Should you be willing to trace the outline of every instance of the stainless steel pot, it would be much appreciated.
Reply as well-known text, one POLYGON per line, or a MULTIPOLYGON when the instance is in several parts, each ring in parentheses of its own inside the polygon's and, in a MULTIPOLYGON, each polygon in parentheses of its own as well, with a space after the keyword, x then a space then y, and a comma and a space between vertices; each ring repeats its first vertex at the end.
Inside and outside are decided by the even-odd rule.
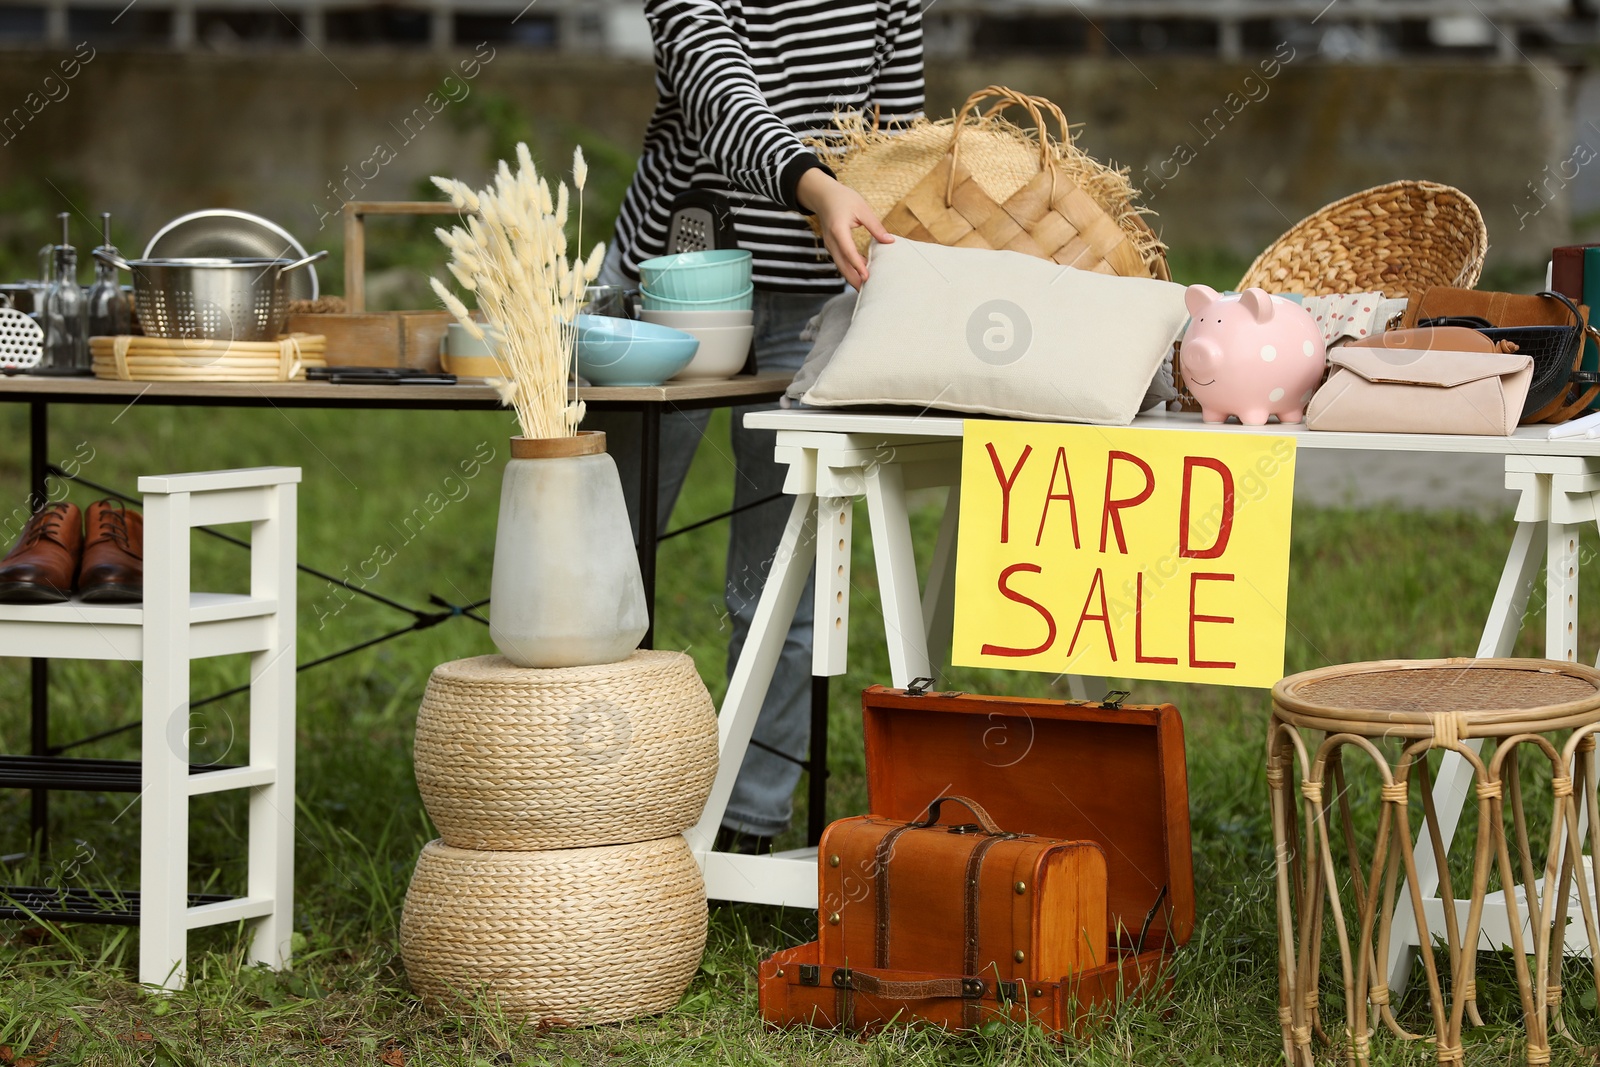
POLYGON ((324 250, 297 260, 257 258, 202 258, 126 260, 96 249, 94 255, 132 274, 135 306, 146 335, 171 338, 250 341, 275 340, 282 332, 287 320, 289 299, 284 273, 305 268, 328 254, 324 250))

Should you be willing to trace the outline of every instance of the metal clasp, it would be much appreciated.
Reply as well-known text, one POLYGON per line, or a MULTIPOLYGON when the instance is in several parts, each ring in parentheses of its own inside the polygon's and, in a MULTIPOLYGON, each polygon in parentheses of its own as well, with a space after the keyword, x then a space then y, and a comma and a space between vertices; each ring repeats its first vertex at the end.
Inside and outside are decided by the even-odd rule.
POLYGON ((985 984, 982 979, 967 977, 961 980, 962 996, 965 998, 980 999, 984 996, 985 984))
POLYGON ((852 988, 852 975, 849 969, 843 968, 833 970, 832 979, 832 984, 837 988, 847 989, 852 988))
POLYGON ((820 966, 813 964, 800 964, 799 969, 799 983, 804 986, 818 986, 820 982, 820 966))
POLYGON ((909 696, 919 697, 927 694, 934 682, 933 677, 919 677, 913 679, 903 690, 904 695, 909 696))
POLYGON ((1131 695, 1130 691, 1113 690, 1107 693, 1100 704, 1099 708, 1110 710, 1121 710, 1123 704, 1131 695))

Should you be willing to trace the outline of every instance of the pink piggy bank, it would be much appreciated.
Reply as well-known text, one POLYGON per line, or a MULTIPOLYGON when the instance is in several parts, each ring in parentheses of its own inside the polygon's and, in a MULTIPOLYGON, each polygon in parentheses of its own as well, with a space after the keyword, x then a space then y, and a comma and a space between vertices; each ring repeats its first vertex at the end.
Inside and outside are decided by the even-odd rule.
POLYGON ((1200 405, 1205 423, 1221 423, 1234 414, 1244 425, 1265 425, 1272 414, 1282 423, 1298 423, 1325 370, 1326 351, 1321 332, 1309 314, 1296 303, 1253 287, 1236 296, 1222 296, 1205 284, 1188 286, 1184 302, 1193 317, 1182 339, 1180 362, 1184 381, 1200 405))

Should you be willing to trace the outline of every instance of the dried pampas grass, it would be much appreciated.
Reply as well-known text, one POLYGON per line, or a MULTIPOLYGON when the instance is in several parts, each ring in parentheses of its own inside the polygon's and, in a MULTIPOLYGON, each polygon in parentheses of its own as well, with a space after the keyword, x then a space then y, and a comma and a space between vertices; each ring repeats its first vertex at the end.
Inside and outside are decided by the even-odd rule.
MULTIPOLYGON (((503 400, 516 411, 523 437, 536 438, 573 436, 584 414, 584 404, 568 397, 576 335, 576 316, 588 284, 598 273, 605 249, 597 243, 588 257, 568 258, 566 229, 572 197, 563 181, 554 190, 538 172, 525 144, 516 145, 517 171, 501 160, 491 185, 476 192, 462 182, 440 177, 431 179, 464 215, 464 224, 434 231, 452 255, 447 268, 462 289, 471 293, 496 337, 501 361, 510 369, 511 379, 493 383, 503 400)), ((482 340, 486 328, 442 281, 431 277, 432 288, 472 337, 482 340)), ((580 148, 574 151, 573 174, 578 197, 578 239, 581 244, 582 193, 588 170, 580 148)))

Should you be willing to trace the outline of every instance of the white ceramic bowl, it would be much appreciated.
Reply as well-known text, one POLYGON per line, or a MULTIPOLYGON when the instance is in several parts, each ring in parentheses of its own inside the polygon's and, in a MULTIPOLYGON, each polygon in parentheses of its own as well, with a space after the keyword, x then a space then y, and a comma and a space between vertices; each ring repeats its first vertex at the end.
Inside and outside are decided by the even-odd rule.
POLYGON ((752 325, 754 311, 746 310, 720 311, 679 311, 645 310, 641 312, 642 320, 682 330, 700 327, 735 327, 752 325))
POLYGON ((727 327, 696 327, 683 330, 699 339, 699 347, 694 357, 686 367, 673 377, 673 381, 698 380, 717 380, 729 378, 739 373, 745 365, 753 335, 753 325, 727 327))

